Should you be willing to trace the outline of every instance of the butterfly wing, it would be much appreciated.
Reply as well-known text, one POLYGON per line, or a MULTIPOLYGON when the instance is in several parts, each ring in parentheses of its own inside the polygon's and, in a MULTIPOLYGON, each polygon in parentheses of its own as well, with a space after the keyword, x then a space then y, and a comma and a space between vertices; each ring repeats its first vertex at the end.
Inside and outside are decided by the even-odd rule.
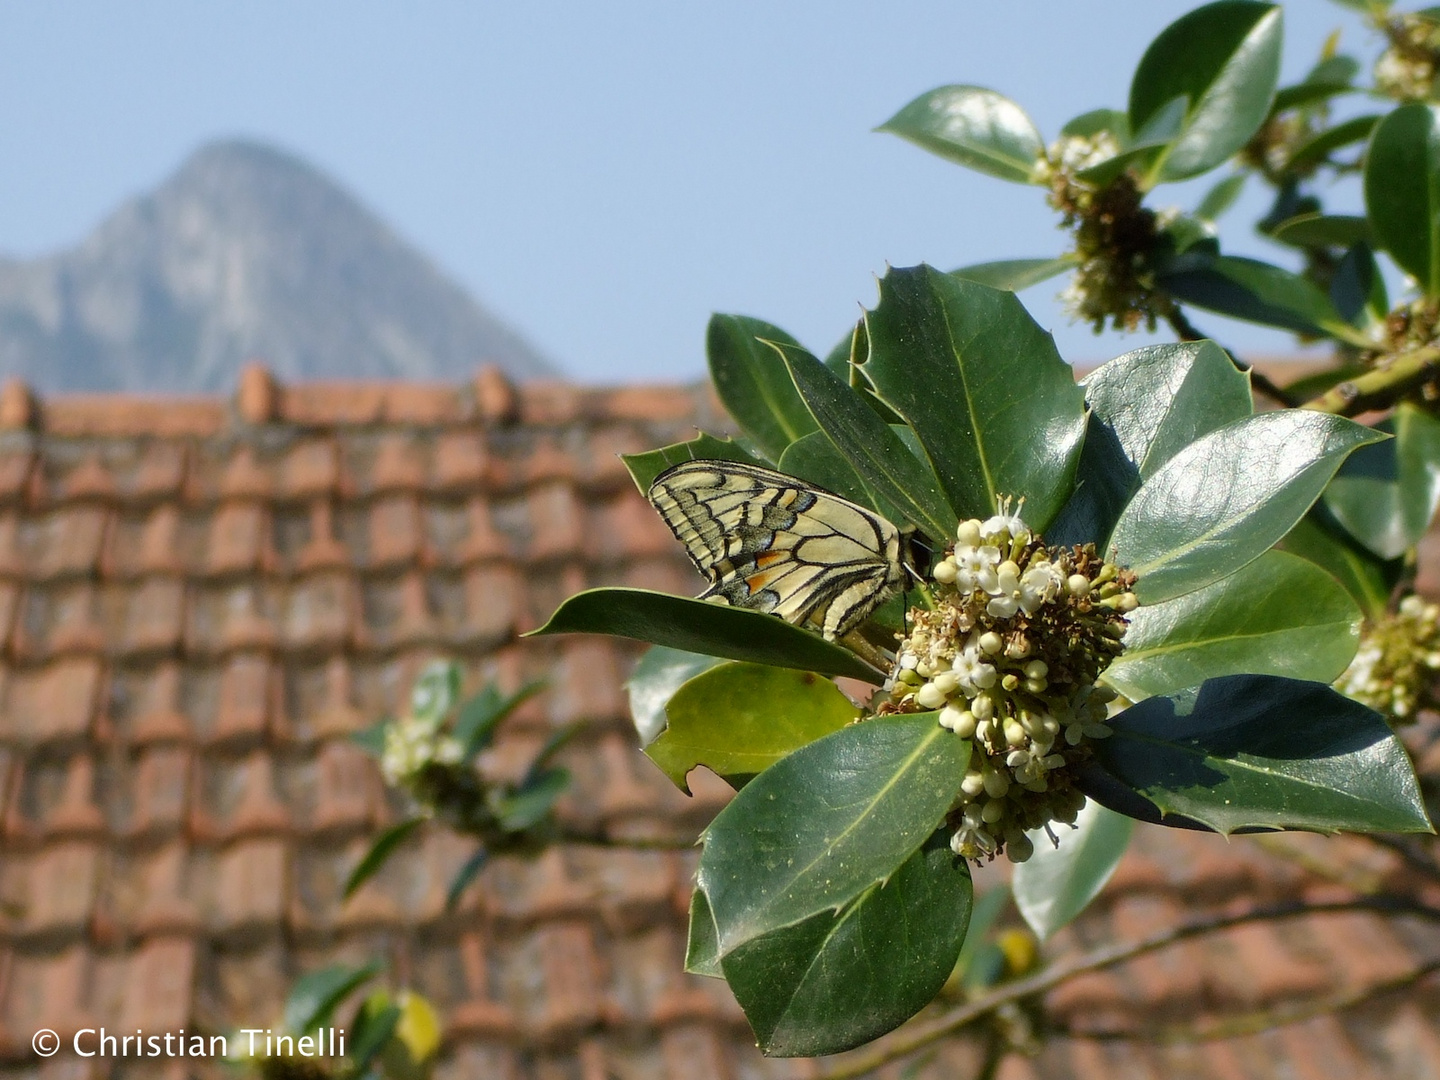
POLYGON ((865 508, 779 472, 728 461, 696 460, 677 465, 656 476, 647 495, 710 585, 700 598, 778 615, 795 624, 814 623, 828 639, 841 636, 864 620, 902 581, 899 534, 894 525, 865 508))

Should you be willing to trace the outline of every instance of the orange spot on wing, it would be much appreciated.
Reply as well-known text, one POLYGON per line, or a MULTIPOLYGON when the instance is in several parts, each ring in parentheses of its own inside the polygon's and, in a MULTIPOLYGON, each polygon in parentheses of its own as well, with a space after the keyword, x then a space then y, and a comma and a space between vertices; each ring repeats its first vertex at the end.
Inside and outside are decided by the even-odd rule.
POLYGON ((755 559, 756 566, 761 569, 765 569, 786 557, 787 553, 783 551, 773 550, 758 554, 755 559))

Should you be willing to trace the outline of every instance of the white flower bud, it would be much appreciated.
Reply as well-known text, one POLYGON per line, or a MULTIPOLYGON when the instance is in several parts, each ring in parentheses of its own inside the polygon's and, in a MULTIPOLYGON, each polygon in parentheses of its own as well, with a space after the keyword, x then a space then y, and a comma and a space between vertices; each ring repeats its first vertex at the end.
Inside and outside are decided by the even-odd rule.
POLYGON ((1066 582, 1066 587, 1071 596, 1079 598, 1088 594, 1091 587, 1091 581, 1082 574, 1077 573, 1069 576, 1066 582))
POLYGON ((973 799, 985 790, 983 776, 979 771, 968 771, 962 780, 960 792, 973 799))
POLYGON ((954 584, 959 569, 952 557, 948 557, 937 564, 932 572, 934 579, 943 584, 954 584))
POLYGON ((976 720, 973 713, 967 709, 962 709, 954 705, 947 705, 941 712, 940 723, 958 735, 963 738, 970 738, 976 733, 976 720))
POLYGON ((998 654, 1004 646, 1003 638, 997 633, 993 631, 987 631, 979 636, 978 645, 982 652, 992 656, 998 654))
POLYGON ((979 722, 991 719, 994 714, 994 703, 989 694, 980 694, 970 703, 971 710, 979 722))
POLYGON ((1027 739, 1027 735, 1023 727, 1017 720, 1007 719, 1004 724, 1004 732, 1007 743, 1012 746, 1021 746, 1027 739))
POLYGON ((1049 668, 1045 661, 1037 659, 1025 664, 1024 672, 1027 677, 1033 679, 1044 679, 1049 673, 1049 668))
POLYGON ((918 703, 923 709, 938 709, 946 703, 946 696, 934 682, 929 682, 919 688, 915 696, 918 703))
POLYGON ((1005 816, 1006 808, 1004 800, 996 799, 986 802, 982 808, 981 815, 982 821, 987 824, 993 824, 998 822, 1005 816))
POLYGON ((977 518, 960 522, 957 531, 957 539, 960 543, 975 547, 979 546, 981 542, 981 523, 977 518))
POLYGON ((961 677, 953 671, 943 671, 935 676, 932 683, 946 698, 952 696, 960 689, 961 677))

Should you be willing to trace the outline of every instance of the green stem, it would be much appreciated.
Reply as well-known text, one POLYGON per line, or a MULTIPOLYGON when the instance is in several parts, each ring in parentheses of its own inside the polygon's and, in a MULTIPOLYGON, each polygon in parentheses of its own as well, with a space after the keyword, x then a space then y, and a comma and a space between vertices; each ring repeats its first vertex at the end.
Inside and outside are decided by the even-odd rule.
POLYGON ((1440 346, 1431 345, 1393 357, 1384 366, 1342 382, 1302 407, 1306 409, 1351 417, 1367 411, 1390 408, 1409 392, 1440 377, 1440 346))

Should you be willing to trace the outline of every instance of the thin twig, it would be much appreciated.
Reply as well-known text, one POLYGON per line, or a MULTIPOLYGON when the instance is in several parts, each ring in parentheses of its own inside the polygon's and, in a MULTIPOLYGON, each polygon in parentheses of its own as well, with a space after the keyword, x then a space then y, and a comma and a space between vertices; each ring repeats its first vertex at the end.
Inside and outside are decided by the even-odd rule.
POLYGON ((1440 958, 1421 965, 1401 975, 1373 984, 1299 1002, 1282 1002, 1272 1008, 1219 1018, 1212 1022, 1198 1025, 1148 1025, 1142 1029, 1086 1029, 1058 1025, 1049 1029, 1049 1033, 1071 1038, 1105 1041, 1139 1041, 1158 1044, 1180 1044, 1219 1040, 1258 1034, 1281 1027, 1352 1008, 1368 1001, 1411 986, 1440 970, 1440 958))
POLYGON ((1183 922, 1133 942, 1106 946, 1047 968, 1031 976, 998 986, 988 994, 951 1010, 930 1021, 920 1023, 893 1040, 835 1070, 822 1074, 822 1080, 853 1080, 950 1035, 1006 1004, 1043 994, 1077 976, 1109 968, 1188 939, 1258 921, 1268 921, 1305 916, 1367 911, 1396 915, 1409 915, 1440 922, 1440 909, 1399 897, 1369 897, 1360 899, 1326 904, 1287 903, 1230 915, 1211 915, 1183 922))

